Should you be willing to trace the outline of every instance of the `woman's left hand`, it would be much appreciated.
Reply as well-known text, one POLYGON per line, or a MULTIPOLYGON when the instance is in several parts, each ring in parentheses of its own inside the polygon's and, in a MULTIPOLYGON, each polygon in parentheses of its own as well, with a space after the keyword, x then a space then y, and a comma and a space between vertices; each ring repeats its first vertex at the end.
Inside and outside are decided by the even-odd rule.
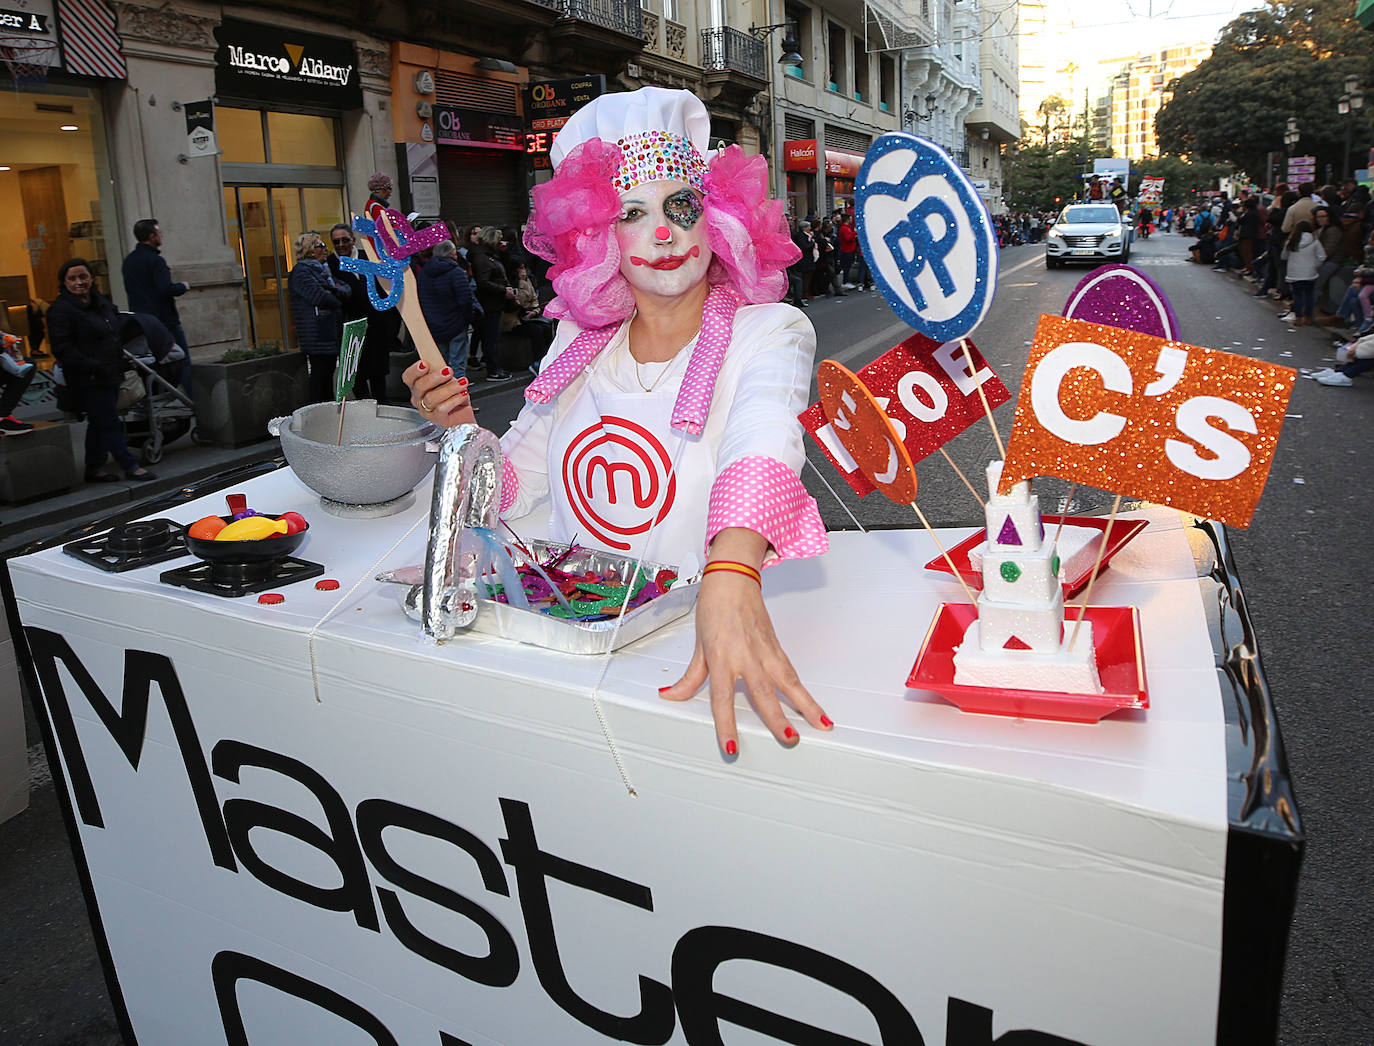
POLYGON ((736 681, 742 680, 761 719, 780 743, 790 748, 800 740, 798 732, 790 725, 779 700, 779 693, 816 729, 829 730, 834 725, 804 686, 776 637, 757 581, 736 573, 716 570, 703 577, 696 610, 697 640, 694 655, 684 675, 676 683, 660 692, 664 699, 681 701, 692 698, 709 678, 711 703, 719 747, 730 757, 739 751, 734 696, 736 681))

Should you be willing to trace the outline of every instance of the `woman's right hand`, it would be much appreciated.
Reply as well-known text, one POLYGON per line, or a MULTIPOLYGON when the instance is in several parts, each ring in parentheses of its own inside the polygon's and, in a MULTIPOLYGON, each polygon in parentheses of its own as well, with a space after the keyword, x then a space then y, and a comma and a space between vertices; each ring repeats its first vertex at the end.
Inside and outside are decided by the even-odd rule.
POLYGON ((406 369, 402 376, 405 383, 411 390, 411 403, 426 419, 443 428, 449 428, 461 424, 476 424, 475 414, 470 401, 467 378, 454 378, 451 368, 445 367, 439 372, 431 371, 422 360, 406 369))

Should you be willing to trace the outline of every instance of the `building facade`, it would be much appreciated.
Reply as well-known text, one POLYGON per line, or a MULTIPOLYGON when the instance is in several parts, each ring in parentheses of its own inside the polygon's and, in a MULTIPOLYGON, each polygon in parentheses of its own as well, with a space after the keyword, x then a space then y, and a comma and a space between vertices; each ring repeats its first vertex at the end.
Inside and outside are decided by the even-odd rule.
POLYGON ((995 196, 997 147, 1015 134, 1006 114, 1016 58, 979 40, 985 20, 974 0, 482 0, 470 5, 351 4, 298 0, 289 7, 180 0, 16 0, 33 41, 29 65, 0 69, 0 294, 11 329, 27 327, 27 303, 56 297, 58 266, 72 255, 88 258, 103 290, 125 305, 119 262, 133 247, 133 222, 158 218, 172 275, 193 288, 178 304, 188 339, 198 353, 272 342, 295 348, 286 283, 301 232, 327 231, 363 208, 369 175, 381 170, 395 179, 394 207, 460 225, 522 225, 533 185, 550 176, 548 145, 569 113, 592 96, 651 84, 692 90, 708 105, 713 145, 733 143, 769 159, 776 193, 800 216, 849 205, 859 164, 873 138, 904 126, 940 142, 995 196))
POLYGON ((1211 53, 1211 44, 1188 44, 1169 48, 1137 58, 1118 73, 1112 80, 1110 95, 1111 116, 1110 143, 1114 156, 1138 159, 1158 155, 1154 124, 1157 113, 1173 97, 1168 88, 1171 82, 1200 65, 1211 53))

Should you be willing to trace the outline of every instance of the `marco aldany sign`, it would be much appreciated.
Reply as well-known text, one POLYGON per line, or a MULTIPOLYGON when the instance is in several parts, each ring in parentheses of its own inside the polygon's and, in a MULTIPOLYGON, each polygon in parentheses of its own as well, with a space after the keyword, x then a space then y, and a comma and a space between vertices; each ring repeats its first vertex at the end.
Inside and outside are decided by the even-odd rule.
POLYGON ((300 31, 225 18, 215 32, 220 45, 216 58, 216 86, 218 94, 282 102, 311 102, 344 109, 361 107, 362 99, 356 52, 352 41, 300 31))

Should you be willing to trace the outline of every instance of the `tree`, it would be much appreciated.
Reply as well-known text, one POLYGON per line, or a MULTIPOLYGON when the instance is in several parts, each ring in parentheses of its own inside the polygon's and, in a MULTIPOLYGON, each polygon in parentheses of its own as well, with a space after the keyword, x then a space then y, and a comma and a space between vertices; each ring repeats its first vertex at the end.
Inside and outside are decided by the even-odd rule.
POLYGON ((1009 164, 1004 174, 1004 197, 1009 207, 1017 211, 1054 209, 1056 196, 1062 202, 1072 199, 1078 190, 1078 167, 1071 147, 1061 143, 1021 145, 1008 155, 1009 164))
MULTIPOLYGON (((1061 96, 1056 94, 1045 98, 1036 109, 1041 121, 1039 129, 1040 144, 1048 144, 1052 141, 1052 137, 1060 137, 1057 133, 1065 123, 1065 115, 1069 110, 1069 102, 1061 96)), ((1069 119, 1073 118, 1070 112, 1069 119)))
MULTIPOLYGON (((1374 95, 1374 64, 1369 35, 1350 14, 1351 5, 1322 0, 1266 0, 1263 8, 1242 14, 1225 27, 1210 58, 1169 85, 1174 97, 1156 115, 1156 136, 1161 152, 1185 155, 1196 161, 1229 164, 1251 172, 1264 172, 1267 153, 1282 150, 1287 119, 1296 118, 1301 136, 1299 151, 1318 157, 1318 171, 1325 162, 1341 170, 1347 125, 1336 109, 1346 75, 1356 75, 1368 94, 1374 95)), ((1369 146, 1371 105, 1359 114, 1352 139, 1354 151, 1369 146)))

